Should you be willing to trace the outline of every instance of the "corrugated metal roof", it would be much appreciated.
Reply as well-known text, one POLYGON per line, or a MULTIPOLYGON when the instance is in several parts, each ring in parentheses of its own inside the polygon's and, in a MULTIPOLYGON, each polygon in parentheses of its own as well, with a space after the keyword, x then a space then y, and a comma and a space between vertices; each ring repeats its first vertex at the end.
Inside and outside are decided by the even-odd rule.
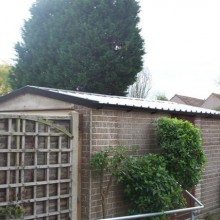
POLYGON ((141 110, 153 112, 164 112, 184 114, 195 115, 199 114, 207 117, 220 117, 220 112, 218 111, 188 105, 175 103, 174 102, 166 101, 152 100, 133 98, 127 97, 106 95, 91 93, 59 89, 42 87, 32 86, 26 86, 6 95, 0 97, 0 103, 24 94, 33 94, 43 96, 54 99, 65 101, 71 103, 90 107, 101 108, 112 108, 116 109, 122 108, 128 111, 136 109, 137 110, 141 110))
POLYGON ((159 111, 180 112, 184 113, 197 114, 213 115, 220 116, 220 112, 218 111, 203 108, 182 104, 180 104, 168 101, 151 100, 134 98, 118 96, 105 95, 99 94, 74 91, 59 89, 32 86, 28 86, 23 88, 24 89, 28 87, 36 90, 35 92, 37 92, 37 90, 47 92, 54 93, 56 99, 56 94, 61 94, 70 98, 78 98, 78 100, 84 100, 84 104, 88 101, 88 104, 92 102, 95 106, 100 107, 105 106, 124 107, 132 110, 134 108, 145 109, 159 111))

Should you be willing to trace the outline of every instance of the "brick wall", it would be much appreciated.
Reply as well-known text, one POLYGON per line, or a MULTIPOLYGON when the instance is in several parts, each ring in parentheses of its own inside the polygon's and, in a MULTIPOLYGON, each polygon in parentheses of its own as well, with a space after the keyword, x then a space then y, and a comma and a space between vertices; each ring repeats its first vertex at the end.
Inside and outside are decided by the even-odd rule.
POLYGON ((220 119, 215 119, 201 118, 196 120, 196 125, 202 130, 203 145, 205 152, 208 161, 206 165, 202 180, 199 186, 198 185, 197 195, 203 203, 205 205, 205 209, 202 211, 203 213, 208 212, 220 207, 220 176, 219 178, 220 172, 220 119))
MULTIPOLYGON (((147 113, 145 112, 136 112, 134 111, 128 112, 121 110, 107 110, 103 109, 101 110, 93 110, 91 118, 92 120, 92 133, 91 137, 92 147, 92 153, 105 149, 109 146, 113 146, 122 145, 128 146, 138 145, 140 148, 138 154, 142 155, 146 153, 153 152, 157 152, 158 150, 156 139, 156 135, 155 120, 160 117, 165 115, 147 113)), ((125 203, 123 198, 122 189, 114 183, 110 191, 107 202, 107 216, 110 217, 119 216, 127 214, 128 204, 125 203)), ((94 220, 102 217, 101 212, 101 203, 98 179, 93 176, 91 183, 91 212, 90 219, 94 220)), ((108 179, 106 176, 106 183, 108 179)))
MULTIPOLYGON (((121 110, 93 109, 80 106, 76 106, 76 110, 82 114, 81 122, 82 122, 81 142, 82 152, 81 160, 82 164, 81 171, 81 220, 95 220, 102 217, 101 210, 101 199, 98 179, 91 172, 89 166, 91 154, 104 149, 109 146, 125 145, 128 146, 137 145, 140 147, 138 154, 142 155, 151 152, 158 152, 158 147, 156 139, 156 134, 155 119, 170 115, 164 114, 153 114, 145 112, 138 112, 134 111, 128 112, 121 110)), ((219 181, 220 161, 220 119, 215 119, 201 118, 197 117, 195 121, 196 126, 202 130, 203 145, 208 161, 203 175, 203 179, 196 189, 196 195, 205 205, 205 212, 212 210, 220 206, 220 185, 219 181)), ((128 207, 123 198, 122 189, 114 182, 109 194, 107 201, 107 217, 113 217, 123 215, 125 214, 128 207)), ((105 182, 106 184, 108 180, 108 177, 106 177, 105 182)))

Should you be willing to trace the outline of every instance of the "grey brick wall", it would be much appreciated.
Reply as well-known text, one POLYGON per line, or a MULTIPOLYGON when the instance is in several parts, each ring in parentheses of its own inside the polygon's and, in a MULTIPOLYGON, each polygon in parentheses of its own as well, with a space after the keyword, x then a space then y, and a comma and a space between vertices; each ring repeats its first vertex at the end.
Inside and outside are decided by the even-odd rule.
POLYGON ((202 130, 203 145, 208 162, 207 162, 206 166, 201 183, 198 187, 197 193, 197 197, 199 197, 204 204, 206 208, 201 212, 208 212, 220 207, 220 151, 220 119, 213 119, 204 118, 196 120, 196 125, 202 130))
MULTIPOLYGON (((138 145, 140 147, 138 151, 140 155, 151 152, 157 152, 158 150, 156 139, 155 119, 166 115, 154 114, 143 112, 127 112, 122 110, 92 109, 92 111, 86 112, 86 116, 82 118, 87 122, 83 122, 83 146, 82 163, 87 163, 82 165, 82 185, 90 186, 90 190, 82 188, 82 219, 84 220, 89 219, 94 220, 102 217, 101 212, 101 202, 99 186, 99 181, 95 176, 90 174, 89 168, 90 153, 94 153, 98 151, 106 149, 109 146, 126 145, 128 148, 134 145, 138 145), (84 198, 91 198, 90 207, 86 203, 84 198), (89 210, 89 214, 85 214, 84 212, 89 210), (91 149, 86 149, 89 145, 91 149), (88 192, 91 195, 87 195, 88 192), (90 180, 88 184, 88 179, 90 180)), ((114 181, 107 200, 107 213, 108 217, 119 216, 125 214, 128 206, 124 201, 123 197, 122 190, 114 181)), ((77 109, 83 114, 84 114, 80 107, 77 109)), ((107 176, 105 183, 107 184, 108 180, 107 176)))
MULTIPOLYGON (((145 112, 141 112, 133 111, 127 112, 123 110, 93 109, 80 106, 76 106, 76 110, 81 113, 81 146, 82 150, 81 161, 81 220, 94 220, 102 217, 101 212, 101 200, 98 180, 91 172, 89 166, 91 155, 96 152, 105 149, 109 146, 125 145, 129 147, 133 145, 139 145, 139 149, 138 154, 142 155, 151 152, 158 152, 159 150, 157 143, 156 134, 155 120, 165 116, 170 117, 170 115, 157 113, 153 114, 145 112)), ((196 187, 196 196, 205 204, 205 208, 204 212, 212 210, 220 206, 220 185, 219 181, 220 163, 220 120, 197 117, 194 124, 202 130, 203 145, 208 161, 201 183, 196 187)), ((124 202, 122 190, 114 181, 107 200, 107 216, 110 217, 119 216, 125 214, 129 205, 124 202)), ((108 181, 108 176, 106 176, 105 183, 108 181)))

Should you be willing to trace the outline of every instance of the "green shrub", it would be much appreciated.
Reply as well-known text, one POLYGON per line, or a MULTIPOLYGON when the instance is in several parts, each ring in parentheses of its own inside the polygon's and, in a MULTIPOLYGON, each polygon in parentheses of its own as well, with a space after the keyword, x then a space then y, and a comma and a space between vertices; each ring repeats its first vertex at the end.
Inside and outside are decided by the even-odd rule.
POLYGON ((197 128, 190 122, 174 118, 160 118, 157 122, 158 130, 158 134, 159 144, 162 150, 162 154, 166 160, 167 168, 170 174, 174 176, 183 189, 190 189, 196 185, 199 181, 206 161, 204 153, 202 147, 202 141, 199 128, 197 128))
POLYGON ((123 167, 117 174, 118 181, 123 185, 124 191, 127 198, 132 206, 131 214, 142 213, 146 213, 163 211, 181 207, 186 203, 182 195, 182 190, 181 188, 174 178, 170 175, 166 169, 166 164, 164 159, 162 156, 155 154, 150 154, 138 158, 136 157, 131 157, 124 161, 123 167))
MULTIPOLYGON (((112 178, 116 177, 118 181, 123 187, 125 195, 131 206, 130 214, 135 214, 157 212, 165 211, 184 207, 185 203, 182 192, 195 186, 199 182, 206 161, 202 146, 202 142, 199 129, 189 122, 176 119, 162 118, 157 121, 158 133, 158 139, 162 150, 161 154, 150 154, 139 157, 129 156, 126 151, 126 148, 122 147, 109 148, 108 150, 95 153, 92 157, 91 164, 91 168, 98 174, 100 182, 100 192, 102 199, 102 205, 103 217, 106 217, 106 199, 108 195, 109 189, 112 183, 112 178), (107 172, 110 177, 106 187, 104 185, 104 177, 107 172)), ((157 217, 147 218, 147 220, 154 219, 167 219, 166 215, 157 217)))
POLYGON ((23 208, 19 205, 8 205, 10 206, 0 207, 0 219, 16 219, 20 218, 24 215, 25 211, 24 208, 23 208))

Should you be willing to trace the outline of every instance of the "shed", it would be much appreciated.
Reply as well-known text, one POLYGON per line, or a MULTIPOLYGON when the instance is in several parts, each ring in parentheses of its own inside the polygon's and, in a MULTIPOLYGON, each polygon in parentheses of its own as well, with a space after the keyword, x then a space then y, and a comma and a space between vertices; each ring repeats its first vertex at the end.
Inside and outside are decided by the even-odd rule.
MULTIPOLYGON (((27 211, 25 219, 33 219, 42 220, 46 219, 75 220, 93 220, 101 218, 101 200, 97 182, 91 175, 89 163, 92 154, 109 146, 125 145, 127 146, 136 145, 140 146, 139 154, 159 151, 157 143, 155 120, 164 116, 181 118, 189 120, 202 130, 203 144, 208 159, 208 163, 201 182, 196 188, 196 195, 205 205, 205 211, 211 211, 220 207, 219 183, 220 157, 220 113, 212 110, 164 101, 152 101, 141 99, 96 94, 32 86, 27 86, 0 98, 0 203, 0 207, 17 202, 25 204, 27 211)), ((107 202, 107 216, 112 217, 126 214, 126 207, 120 187, 114 184, 107 202)))

